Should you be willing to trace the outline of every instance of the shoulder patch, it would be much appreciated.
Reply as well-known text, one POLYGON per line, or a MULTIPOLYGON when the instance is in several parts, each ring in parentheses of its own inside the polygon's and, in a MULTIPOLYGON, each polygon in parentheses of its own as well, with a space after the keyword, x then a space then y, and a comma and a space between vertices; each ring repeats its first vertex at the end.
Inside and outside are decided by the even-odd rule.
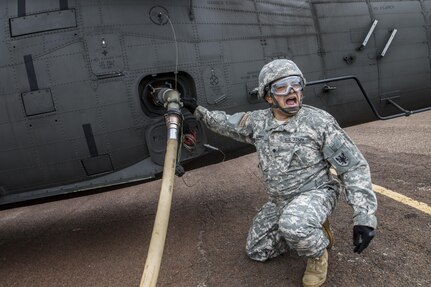
POLYGON ((350 161, 349 157, 343 152, 341 152, 338 156, 334 157, 334 160, 341 166, 348 166, 350 161))

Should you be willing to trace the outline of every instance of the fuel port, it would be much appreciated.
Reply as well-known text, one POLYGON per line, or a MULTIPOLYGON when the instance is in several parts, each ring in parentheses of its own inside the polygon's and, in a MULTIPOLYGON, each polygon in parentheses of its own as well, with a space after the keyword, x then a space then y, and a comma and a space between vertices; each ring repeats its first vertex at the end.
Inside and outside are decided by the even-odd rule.
POLYGON ((155 92, 159 89, 163 88, 176 89, 180 94, 181 99, 188 98, 196 98, 196 91, 194 82, 192 77, 186 73, 180 71, 177 76, 177 83, 175 83, 175 73, 165 73, 145 76, 141 81, 138 88, 141 106, 144 113, 151 118, 158 118, 166 113, 166 109, 158 103, 154 96, 155 92))

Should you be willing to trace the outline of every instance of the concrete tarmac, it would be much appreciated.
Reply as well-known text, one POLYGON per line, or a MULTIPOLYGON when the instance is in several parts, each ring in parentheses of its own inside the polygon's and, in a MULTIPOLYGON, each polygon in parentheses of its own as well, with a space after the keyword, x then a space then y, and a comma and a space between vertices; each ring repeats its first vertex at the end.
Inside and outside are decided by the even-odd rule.
MULTIPOLYGON (((97 194, 0 211, 0 286, 139 286, 153 225, 160 187, 160 180, 148 183, 97 194)), ((176 178, 170 223, 159 279, 159 286, 299 286, 307 261, 291 252, 263 263, 253 262, 244 253, 247 232, 253 217, 266 200, 266 196, 255 153, 240 158, 187 172, 183 178, 176 178)), ((330 218, 336 239, 335 245, 330 253, 328 279, 324 286, 431 286, 431 245, 430 241, 431 215, 378 194, 379 206, 378 214, 379 224, 376 237, 368 248, 360 255, 352 253, 352 210, 341 196, 336 212, 330 218)), ((374 183, 431 206, 431 111, 403 118, 360 125, 346 129, 370 163, 374 183)))

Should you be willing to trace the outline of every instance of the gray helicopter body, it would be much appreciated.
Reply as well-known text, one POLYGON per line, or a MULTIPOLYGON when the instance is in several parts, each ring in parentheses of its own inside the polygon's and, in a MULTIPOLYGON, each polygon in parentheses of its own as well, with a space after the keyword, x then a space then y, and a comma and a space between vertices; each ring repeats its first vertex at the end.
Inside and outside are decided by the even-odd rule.
MULTIPOLYGON (((327 110, 344 126, 376 120, 370 104, 382 115, 392 115, 402 111, 428 108, 431 104, 430 45, 430 0, 396 1, 250 1, 228 0, 186 1, 89 1, 45 0, 37 1, 11 0, 0 2, 0 18, 4 26, 0 39, 0 205, 154 178, 162 169, 166 138, 166 128, 163 120, 164 108, 153 103, 151 93, 155 88, 168 87, 179 90, 182 97, 196 98, 198 103, 209 108, 233 112, 265 108, 267 104, 258 101, 253 92, 261 67, 272 59, 287 58, 294 60, 302 70, 308 81, 353 75, 359 80, 370 100, 369 104, 355 81, 347 79, 342 81, 316 83, 305 88, 305 103, 327 110)), ((184 110, 185 122, 197 135, 193 150, 182 148, 181 163, 200 161, 200 165, 208 164, 204 157, 216 148, 233 157, 251 151, 248 147, 211 133, 184 110)))

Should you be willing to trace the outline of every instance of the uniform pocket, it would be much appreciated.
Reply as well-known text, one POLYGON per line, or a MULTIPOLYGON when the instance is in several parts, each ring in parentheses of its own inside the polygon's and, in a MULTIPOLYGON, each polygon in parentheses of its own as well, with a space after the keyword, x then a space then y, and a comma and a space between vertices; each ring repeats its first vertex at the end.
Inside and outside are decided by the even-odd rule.
POLYGON ((287 172, 289 169, 292 162, 292 160, 296 153, 298 149, 297 145, 293 144, 285 144, 283 145, 277 146, 273 146, 271 151, 273 152, 274 156, 274 163, 273 161, 274 168, 279 170, 282 172, 287 172))
POLYGON ((323 159, 322 153, 318 150, 311 146, 307 145, 299 145, 295 150, 294 154, 293 154, 290 166, 292 168, 306 168, 314 165, 322 161, 323 159))

